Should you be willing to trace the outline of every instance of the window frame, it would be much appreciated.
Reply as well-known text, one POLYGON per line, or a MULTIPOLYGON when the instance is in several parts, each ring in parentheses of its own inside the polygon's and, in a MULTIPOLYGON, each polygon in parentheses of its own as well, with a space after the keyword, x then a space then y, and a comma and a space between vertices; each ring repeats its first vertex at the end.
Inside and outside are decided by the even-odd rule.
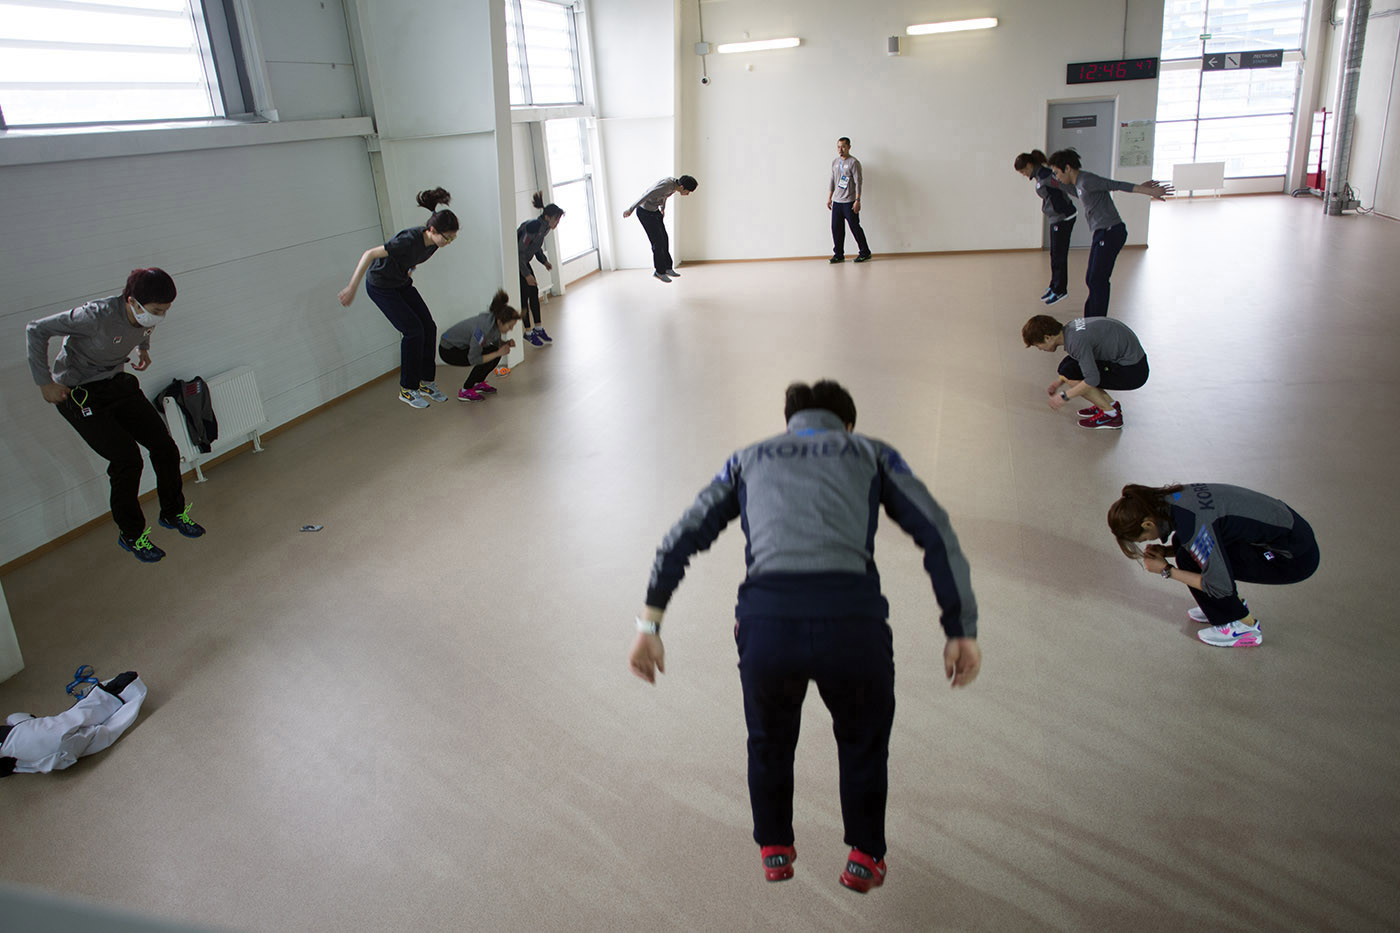
POLYGON ((584 80, 583 57, 580 40, 578 19, 580 10, 577 0, 537 0, 561 7, 568 12, 568 30, 574 85, 579 100, 570 102, 534 103, 529 72, 529 60, 525 32, 522 0, 503 0, 507 10, 507 22, 508 28, 513 17, 516 36, 515 40, 522 90, 525 100, 518 104, 512 101, 510 107, 512 111, 551 110, 566 108, 588 108, 588 92, 584 80))

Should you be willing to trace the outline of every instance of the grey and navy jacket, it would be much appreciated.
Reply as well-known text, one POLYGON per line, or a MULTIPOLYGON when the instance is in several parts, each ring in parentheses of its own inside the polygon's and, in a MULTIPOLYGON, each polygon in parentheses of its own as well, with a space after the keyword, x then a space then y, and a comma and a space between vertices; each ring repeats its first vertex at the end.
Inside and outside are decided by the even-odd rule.
POLYGON ((457 323, 448 329, 440 336, 440 346, 448 349, 467 350, 469 365, 478 365, 483 362, 484 352, 487 348, 495 349, 500 346, 502 336, 494 314, 489 310, 457 323))
POLYGON ((667 177, 659 180, 628 209, 629 213, 638 209, 664 213, 665 201, 680 188, 678 180, 673 177, 667 177))
POLYGON ((548 261, 542 249, 550 228, 543 212, 539 217, 522 223, 516 230, 520 273, 522 278, 532 275, 530 261, 532 257, 543 263, 548 261))
POLYGON ((90 382, 109 378, 123 372, 128 358, 134 349, 149 349, 151 329, 131 324, 126 313, 126 303, 119 294, 99 300, 91 301, 79 307, 30 322, 26 329, 28 362, 35 384, 41 386, 56 382, 71 388, 90 382), (64 340, 50 371, 48 356, 49 341, 55 336, 63 336, 64 340))
POLYGON ((1069 197, 1062 191, 1051 170, 1046 165, 1040 165, 1033 174, 1033 180, 1037 194, 1041 197, 1043 214, 1054 224, 1075 217, 1077 212, 1069 197))
POLYGON ((1061 189, 1075 195, 1083 205, 1091 231, 1097 231, 1116 226, 1122 222, 1111 196, 1110 191, 1132 191, 1136 187, 1134 183, 1109 179, 1080 169, 1074 186, 1056 185, 1061 189))
POLYGON ((1318 546, 1309 525, 1283 501, 1239 486, 1210 483, 1193 483, 1169 497, 1174 545, 1187 549, 1202 569, 1202 590, 1211 597, 1225 597, 1235 592, 1234 578, 1226 551, 1232 546, 1252 546, 1271 551, 1283 557, 1303 556, 1318 546))
POLYGON ((977 609, 968 567, 947 517, 896 450, 881 441, 846 431, 838 416, 827 410, 807 409, 792 416, 787 432, 735 452, 659 546, 647 590, 646 605, 665 608, 694 554, 708 549, 729 522, 739 517, 746 537, 746 577, 738 592, 737 617, 857 617, 886 619, 888 611, 872 552, 880 507, 924 550, 924 564, 941 610, 941 623, 948 637, 976 637, 977 609))

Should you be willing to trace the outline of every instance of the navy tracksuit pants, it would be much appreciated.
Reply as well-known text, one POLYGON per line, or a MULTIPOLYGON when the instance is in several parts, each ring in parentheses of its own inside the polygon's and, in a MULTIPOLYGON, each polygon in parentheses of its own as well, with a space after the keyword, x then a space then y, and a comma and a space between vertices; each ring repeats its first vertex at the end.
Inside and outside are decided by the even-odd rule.
POLYGON ((805 619, 746 618, 735 625, 748 734, 748 780, 754 823, 754 840, 760 845, 793 845, 793 765, 803 701, 812 680, 831 714, 838 751, 841 802, 846 843, 879 860, 886 852, 884 828, 888 782, 887 771, 888 747, 895 707, 892 633, 885 620, 866 618, 805 619))
POLYGON ((1089 293, 1084 306, 1084 317, 1107 316, 1110 296, 1110 279, 1116 260, 1127 240, 1126 226, 1121 222, 1110 227, 1092 231, 1092 238, 1086 273, 1086 283, 1089 293))
MULTIPOLYGON (((1211 559, 1225 559, 1233 580, 1239 582, 1278 585, 1300 582, 1313 575, 1320 563, 1320 553, 1311 525, 1293 510, 1294 524, 1287 540, 1268 545, 1233 542, 1223 545, 1211 559)), ((1212 625, 1224 625, 1243 618, 1250 613, 1235 590, 1223 597, 1214 597, 1190 587, 1191 594, 1212 625)), ((1173 542, 1177 567, 1185 571, 1199 573, 1202 569, 1186 545, 1178 542, 1174 535, 1173 542)))
POLYGON ((437 334, 436 325, 426 304, 412 284, 396 288, 380 288, 366 283, 366 293, 390 322, 401 334, 401 389, 416 390, 422 382, 435 381, 437 334))

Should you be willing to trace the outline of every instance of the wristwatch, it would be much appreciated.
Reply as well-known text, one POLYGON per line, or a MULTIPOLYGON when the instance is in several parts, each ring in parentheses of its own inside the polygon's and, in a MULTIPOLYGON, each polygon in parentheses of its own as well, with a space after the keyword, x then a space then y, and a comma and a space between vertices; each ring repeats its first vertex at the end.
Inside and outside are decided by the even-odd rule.
POLYGON ((660 621, 655 621, 645 620, 638 616, 636 619, 637 630, 642 633, 659 636, 660 632, 660 621))
POLYGON ((1163 578, 1168 580, 1172 579, 1172 572, 1174 569, 1173 565, 1167 564, 1160 573, 1163 578))
POLYGON ((1060 398, 1063 400, 1068 401, 1068 397, 1065 391, 1062 388, 1058 393, 1060 398))

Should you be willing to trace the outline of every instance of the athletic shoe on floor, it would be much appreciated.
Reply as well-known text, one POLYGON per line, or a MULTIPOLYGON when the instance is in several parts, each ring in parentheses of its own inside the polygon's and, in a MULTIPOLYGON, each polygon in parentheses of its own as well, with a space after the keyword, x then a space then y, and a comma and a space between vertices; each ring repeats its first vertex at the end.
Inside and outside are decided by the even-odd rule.
POLYGON ((184 537, 195 538, 205 535, 206 531, 202 526, 192 521, 189 514, 193 504, 188 503, 183 510, 172 518, 160 516, 157 522, 163 527, 176 530, 184 537))
MULTIPOLYGON (((1199 624, 1209 624, 1209 620, 1205 613, 1198 606, 1191 608, 1188 612, 1188 616, 1190 620, 1199 624)), ((1242 604, 1247 608, 1247 601, 1241 600, 1242 604)))
POLYGON ((441 402, 447 400, 447 396, 440 391, 435 382, 420 382, 420 386, 418 390, 419 394, 434 401, 441 402))
POLYGON ((767 882, 777 882, 790 879, 795 875, 792 865, 795 860, 795 848, 791 846, 765 846, 761 848, 762 862, 767 882))
POLYGON ((1124 426, 1120 403, 1115 402, 1112 411, 1102 410, 1096 416, 1083 418, 1078 422, 1081 427, 1092 429, 1120 429, 1124 426))
POLYGON ((399 400, 416 409, 424 409, 430 406, 429 401, 421 396, 415 391, 401 388, 399 395, 399 400))
POLYGON ((872 257, 872 255, 867 253, 868 254, 858 255, 854 261, 857 263, 861 263, 869 261, 872 257))
POLYGON ((483 396, 473 389, 462 388, 457 395, 458 401, 470 401, 477 402, 485 400, 483 396))
POLYGON ((472 387, 473 390, 481 394, 494 394, 497 392, 496 388, 485 382, 479 382, 472 387))
POLYGON ((1044 299, 1046 305, 1052 305, 1066 298, 1067 298, 1067 293, 1059 293, 1057 294, 1053 294, 1048 298, 1044 299))
POLYGON ((495 374, 499 377, 503 378, 508 377, 511 373, 511 368, 507 365, 500 365, 495 370, 495 374))
POLYGON ((1040 296, 1039 295, 1039 300, 1046 301, 1055 294, 1053 288, 1047 288, 1045 292, 1040 296))
POLYGON ((1197 637, 1206 644, 1221 647, 1242 647, 1257 646, 1262 643, 1261 627, 1257 621, 1253 626, 1245 625, 1240 620, 1223 626, 1211 627, 1203 629, 1197 633, 1197 637))
POLYGON ((552 344, 552 339, 542 326, 534 329, 535 335, 545 344, 552 344))
POLYGON ((129 541, 125 535, 119 534, 118 542, 120 547, 134 554, 139 561, 150 563, 157 562, 165 556, 165 552, 153 544, 149 539, 149 527, 136 539, 129 541))
POLYGON ((665 272, 654 272, 653 277, 666 283, 670 283, 672 280, 665 272))
POLYGON ((854 848, 850 852, 845 869, 839 879, 841 885, 858 893, 866 893, 873 888, 881 886, 885 879, 887 871, 885 860, 876 861, 868 855, 854 848))
POLYGON ((844 262, 844 256, 840 257, 834 256, 828 260, 829 264, 836 264, 844 262))
POLYGON ((525 333, 523 339, 535 347, 539 348, 545 345, 538 335, 534 330, 525 333))
POLYGON ((666 275, 674 278, 679 277, 680 274, 674 269, 669 269, 665 271, 666 275))
POLYGON ((1101 410, 1095 405, 1090 406, 1079 410, 1078 415, 1082 418, 1093 418, 1100 414, 1101 410))

